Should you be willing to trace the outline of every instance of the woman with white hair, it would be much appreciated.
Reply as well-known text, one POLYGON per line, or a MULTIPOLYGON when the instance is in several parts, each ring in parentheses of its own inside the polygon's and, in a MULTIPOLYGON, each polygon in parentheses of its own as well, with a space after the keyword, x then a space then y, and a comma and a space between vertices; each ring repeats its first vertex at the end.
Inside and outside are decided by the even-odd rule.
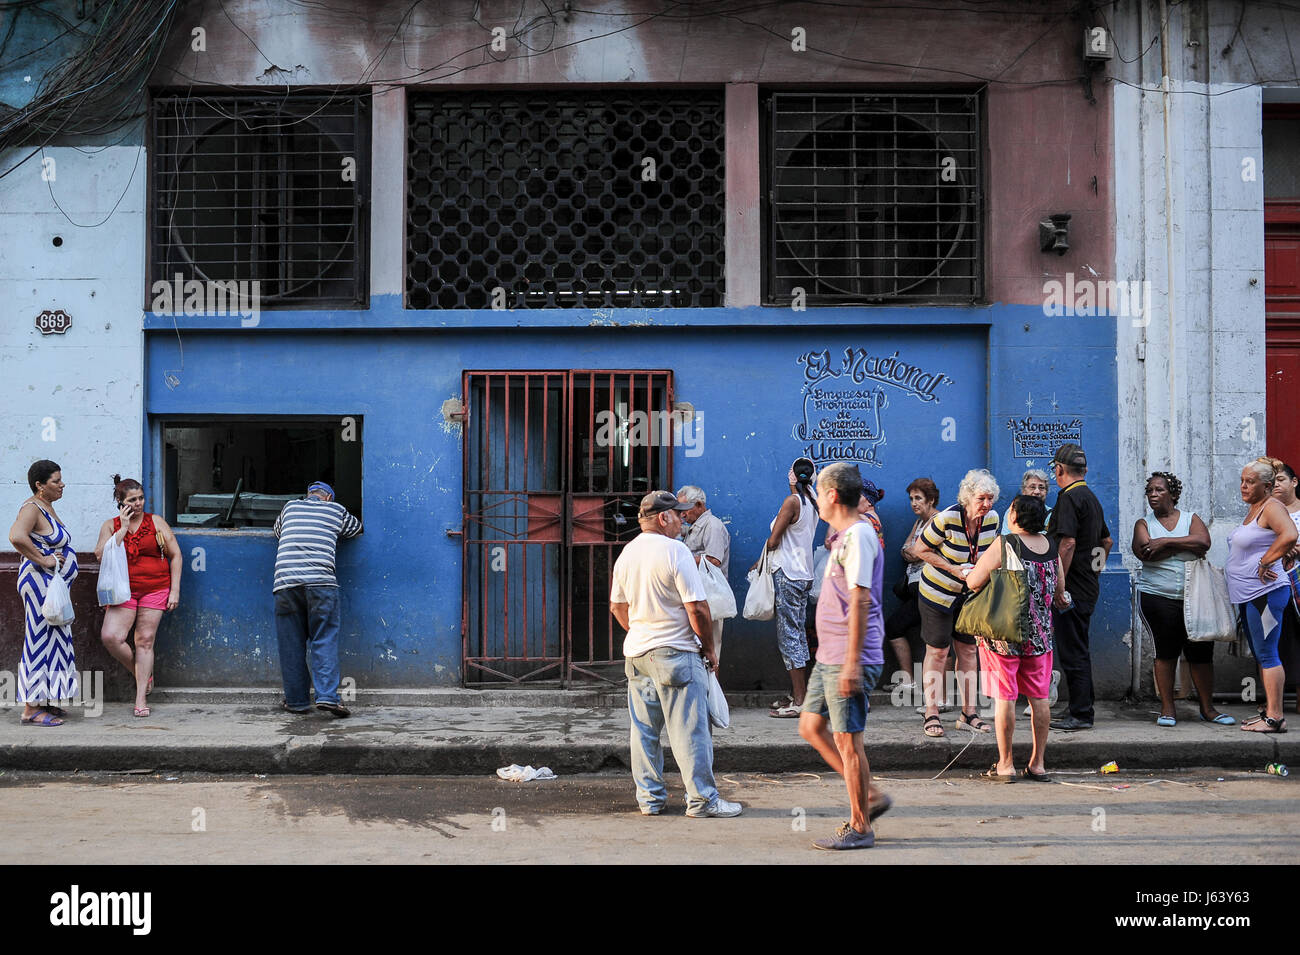
POLYGON ((1228 535, 1229 555, 1224 569, 1229 596, 1246 623, 1252 648, 1260 667, 1266 695, 1266 710, 1260 717, 1243 721, 1240 727, 1243 731, 1266 733, 1284 733, 1287 729, 1282 713, 1285 676, 1278 651, 1281 626, 1291 594, 1289 581, 1281 560, 1296 544, 1298 531, 1285 506, 1272 493, 1277 473, 1270 461, 1262 459, 1246 464, 1241 473, 1240 494, 1248 509, 1246 519, 1228 535))
POLYGON ((955 631, 954 623, 966 596, 965 578, 999 533, 999 516, 991 509, 1000 492, 994 476, 985 469, 971 469, 962 480, 957 493, 958 503, 936 513, 921 535, 913 551, 924 563, 918 596, 921 619, 921 635, 926 648, 923 670, 924 713, 923 731, 927 737, 942 737, 944 733, 937 704, 942 694, 942 681, 950 647, 956 646, 958 685, 962 705, 957 724, 985 734, 992 730, 977 714, 977 654, 975 637, 955 631))

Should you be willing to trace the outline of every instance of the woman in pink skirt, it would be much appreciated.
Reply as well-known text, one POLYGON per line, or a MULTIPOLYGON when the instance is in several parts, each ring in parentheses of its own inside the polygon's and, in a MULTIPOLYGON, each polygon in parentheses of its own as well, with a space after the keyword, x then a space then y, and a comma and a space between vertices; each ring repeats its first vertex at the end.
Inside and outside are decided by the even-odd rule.
POLYGON ((1016 700, 1021 693, 1031 702, 1033 746, 1029 762, 1019 776, 1028 781, 1049 781, 1043 761, 1050 723, 1049 697, 1053 660, 1052 603, 1064 608, 1064 579, 1055 542, 1041 533, 1046 523, 1046 507, 1037 496, 1021 494, 1015 498, 1006 515, 1007 532, 986 550, 966 579, 967 587, 976 592, 986 586, 993 571, 1002 565, 1004 547, 1010 547, 1026 568, 1029 587, 1029 630, 1019 647, 997 640, 978 639, 984 693, 996 700, 995 729, 1000 759, 983 775, 996 783, 1017 781, 1012 755, 1016 700))

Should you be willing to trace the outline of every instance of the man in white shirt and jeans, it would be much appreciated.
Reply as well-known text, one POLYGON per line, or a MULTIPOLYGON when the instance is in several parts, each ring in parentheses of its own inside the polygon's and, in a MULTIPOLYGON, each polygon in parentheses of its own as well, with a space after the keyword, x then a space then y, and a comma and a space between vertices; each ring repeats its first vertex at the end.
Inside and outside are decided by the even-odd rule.
POLYGON ((717 660, 713 646, 711 617, 699 572, 688 548, 677 538, 681 531, 680 512, 691 508, 667 491, 652 491, 642 499, 638 516, 642 532, 624 547, 613 567, 610 598, 611 612, 628 633, 623 648, 628 686, 631 762, 641 814, 660 815, 668 797, 663 778, 663 750, 660 738, 665 725, 687 792, 687 815, 693 817, 729 817, 741 814, 741 804, 720 799, 714 780, 712 740, 707 712, 708 669, 716 668, 717 660))

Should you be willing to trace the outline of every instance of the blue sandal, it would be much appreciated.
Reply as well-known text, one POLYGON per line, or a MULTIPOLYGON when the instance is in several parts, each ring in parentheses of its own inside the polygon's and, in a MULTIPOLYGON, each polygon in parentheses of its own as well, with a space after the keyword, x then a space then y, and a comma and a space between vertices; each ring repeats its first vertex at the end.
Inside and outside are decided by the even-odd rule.
POLYGON ((1209 718, 1202 713, 1199 717, 1201 721, 1208 722, 1220 725, 1235 725, 1236 721, 1234 717, 1221 713, 1213 718, 1209 718))
POLYGON ((1160 715, 1156 721, 1156 725, 1163 727, 1172 727, 1176 726, 1176 718, 1171 716, 1160 715))
POLYGON ((63 725, 64 721, 50 713, 43 710, 38 710, 29 717, 22 717, 20 723, 45 727, 51 727, 63 725))

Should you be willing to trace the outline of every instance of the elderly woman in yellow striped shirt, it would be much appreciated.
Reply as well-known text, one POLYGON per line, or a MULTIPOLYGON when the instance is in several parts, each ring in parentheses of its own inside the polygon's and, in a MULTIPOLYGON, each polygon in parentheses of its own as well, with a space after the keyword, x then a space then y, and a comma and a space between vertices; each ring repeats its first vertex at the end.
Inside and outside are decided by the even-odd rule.
POLYGON ((924 709, 923 730, 927 737, 942 737, 944 733, 938 707, 949 650, 955 646, 958 689, 962 706, 957 724, 985 734, 992 730, 977 714, 977 651, 974 637, 955 631, 955 620, 968 593, 964 579, 999 533, 999 516, 991 509, 999 494, 999 486, 989 470, 975 469, 968 471, 957 490, 957 503, 935 514, 913 548, 924 564, 918 593, 921 619, 921 636, 926 648, 923 670, 924 709))

